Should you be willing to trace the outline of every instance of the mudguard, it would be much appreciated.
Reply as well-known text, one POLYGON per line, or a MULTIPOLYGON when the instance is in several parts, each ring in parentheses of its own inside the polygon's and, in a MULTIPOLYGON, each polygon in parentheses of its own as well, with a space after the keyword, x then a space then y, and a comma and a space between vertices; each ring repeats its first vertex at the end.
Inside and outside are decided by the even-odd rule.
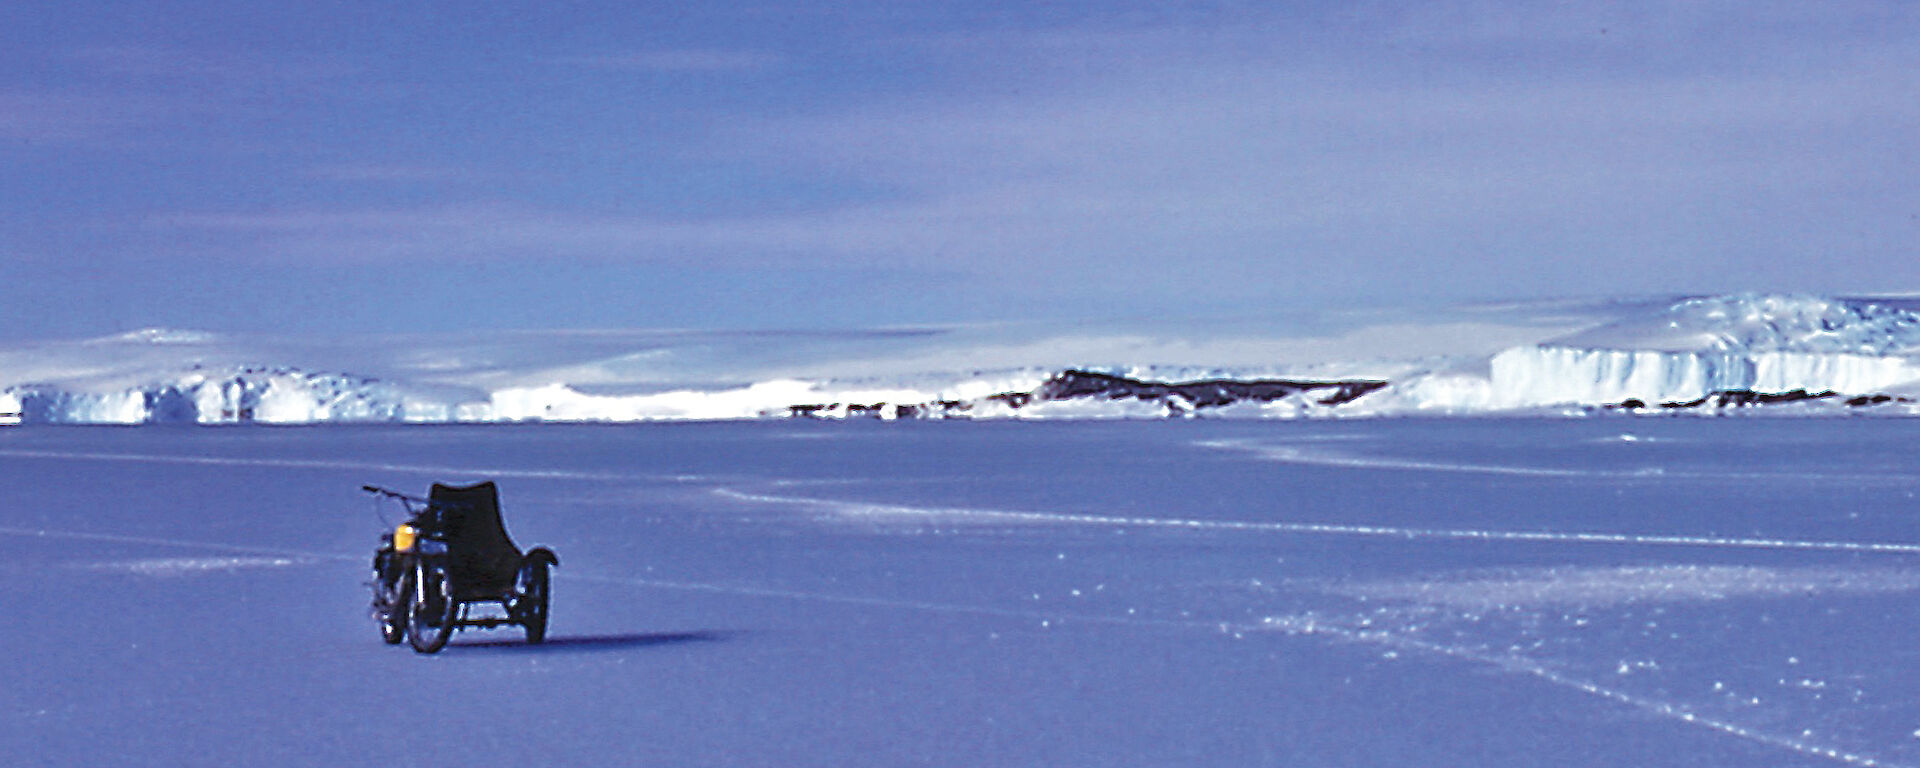
POLYGON ((546 547, 535 547, 527 552, 522 559, 522 567, 539 562, 543 562, 551 567, 558 567, 559 562, 556 554, 546 547))

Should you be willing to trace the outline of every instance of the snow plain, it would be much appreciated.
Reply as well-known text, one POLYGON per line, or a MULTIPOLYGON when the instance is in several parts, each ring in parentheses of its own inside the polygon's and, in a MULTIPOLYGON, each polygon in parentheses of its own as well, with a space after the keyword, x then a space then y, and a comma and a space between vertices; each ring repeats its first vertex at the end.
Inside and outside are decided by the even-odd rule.
POLYGON ((1700 419, 1615 415, 1583 419, 1093 422, 752 422, 619 425, 17 428, 0 430, 9 490, 0 503, 8 628, 0 638, 0 751, 11 765, 756 765, 1920 766, 1920 646, 1912 641, 1920 604, 1919 460, 1909 419, 1700 419), (515 630, 465 632, 435 657, 381 644, 366 613, 365 566, 383 524, 361 483, 401 487, 497 479, 515 539, 558 551, 552 641, 526 647, 515 630))

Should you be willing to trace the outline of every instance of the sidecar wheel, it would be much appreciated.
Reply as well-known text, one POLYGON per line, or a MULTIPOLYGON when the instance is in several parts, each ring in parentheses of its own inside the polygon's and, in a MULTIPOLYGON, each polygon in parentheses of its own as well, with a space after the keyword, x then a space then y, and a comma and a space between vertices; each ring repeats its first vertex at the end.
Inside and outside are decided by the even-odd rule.
POLYGON ((526 631, 526 639, 529 644, 539 644, 544 642, 547 630, 550 599, 550 579, 548 565, 542 561, 530 565, 522 576, 521 594, 516 602, 519 607, 520 621, 526 631))

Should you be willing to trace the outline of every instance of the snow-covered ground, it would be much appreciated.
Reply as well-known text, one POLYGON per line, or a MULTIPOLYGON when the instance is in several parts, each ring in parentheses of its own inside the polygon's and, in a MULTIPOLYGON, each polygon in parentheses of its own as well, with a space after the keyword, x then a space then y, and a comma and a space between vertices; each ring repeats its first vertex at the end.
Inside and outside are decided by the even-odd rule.
POLYGON ((1906 419, 1656 419, 1604 416, 1588 419, 871 423, 798 420, 637 425, 21 428, 0 431, 9 484, 0 519, 11 585, 0 649, 0 750, 9 765, 1197 765, 1920 766, 1920 652, 1909 634, 1920 606, 1919 456, 1906 419), (558 551, 552 641, 530 648, 511 630, 467 632, 435 657, 380 644, 360 581, 382 523, 360 484, 422 489, 431 481, 499 480, 512 534, 558 551))
POLYGON ((153 329, 102 339, 0 345, 0 423, 49 423, 618 422, 812 417, 1085 419, 1370 417, 1403 415, 1582 414, 1611 409, 1705 412, 1764 406, 1770 411, 1910 415, 1920 411, 1920 317, 1909 300, 1737 294, 1733 296, 1284 315, 1252 320, 1069 327, 1005 326, 817 332, 527 332, 478 337, 383 337, 311 340, 153 329), (1088 388, 1089 375, 1124 380, 1088 388), (1219 381, 1240 387, 1222 398, 1219 381))

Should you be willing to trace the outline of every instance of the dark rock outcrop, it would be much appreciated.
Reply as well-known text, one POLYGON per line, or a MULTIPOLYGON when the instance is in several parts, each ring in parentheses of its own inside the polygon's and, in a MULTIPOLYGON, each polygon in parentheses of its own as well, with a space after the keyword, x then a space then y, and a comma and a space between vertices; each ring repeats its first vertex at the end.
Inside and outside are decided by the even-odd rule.
POLYGON ((832 418, 865 416, 887 418, 968 418, 982 402, 1017 410, 1040 403, 1085 400, 1133 400, 1164 405, 1170 415, 1183 414, 1250 401, 1267 402, 1303 395, 1316 405, 1333 406, 1347 403, 1388 385, 1383 381, 1311 381, 1272 379, 1213 379, 1185 382, 1158 382, 1071 368, 1054 375, 1032 391, 994 394, 977 401, 945 400, 920 403, 800 404, 788 408, 791 417, 832 418))
POLYGON ((1239 380, 1215 379, 1176 383, 1155 382, 1087 371, 1070 369, 1053 376, 1031 395, 1037 400, 1063 400, 1083 398, 1126 399, 1162 401, 1178 397, 1194 408, 1212 408, 1246 401, 1269 402, 1303 393, 1316 393, 1315 402, 1322 405, 1340 405, 1386 386, 1385 381, 1307 381, 1272 379, 1239 380))
MULTIPOLYGON (((1717 391, 1696 400, 1680 402, 1665 402, 1658 404, 1658 408, 1671 410, 1744 408, 1820 400, 1830 400, 1842 397, 1839 393, 1832 391, 1811 392, 1801 389, 1775 393, 1741 389, 1717 391)), ((1895 403, 1912 403, 1912 398, 1883 394, 1849 396, 1842 402, 1849 407, 1863 407, 1895 403)), ((1605 406, 1606 410, 1620 410, 1637 411, 1649 408, 1647 403, 1638 399, 1631 399, 1605 406)))

